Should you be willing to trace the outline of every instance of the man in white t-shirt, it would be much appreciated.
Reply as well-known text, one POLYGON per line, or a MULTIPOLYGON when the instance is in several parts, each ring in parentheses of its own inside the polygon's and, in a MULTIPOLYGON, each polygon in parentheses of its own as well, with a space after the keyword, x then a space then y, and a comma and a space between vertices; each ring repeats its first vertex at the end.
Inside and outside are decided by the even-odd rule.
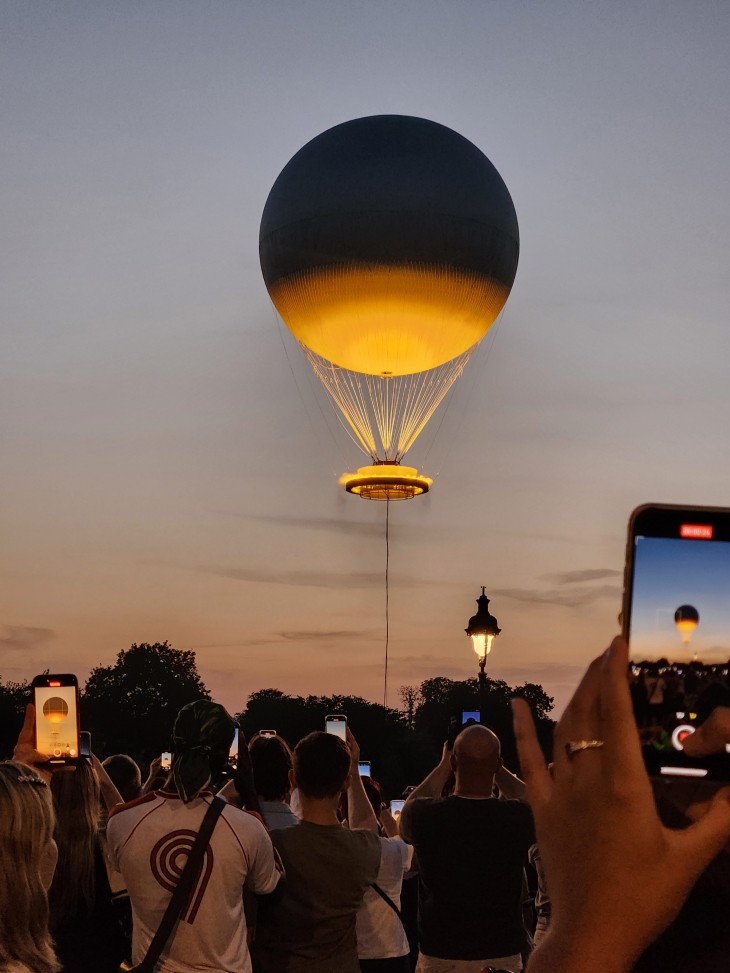
MULTIPOLYGON (((362 904, 357 914, 357 933, 358 955, 362 973, 410 973, 409 945, 403 924, 395 909, 371 886, 365 892, 362 904)), ((405 843, 398 835, 398 826, 382 800, 382 796, 378 786, 368 778, 363 778, 363 784, 376 816, 387 836, 380 836, 381 858, 376 884, 399 910, 403 877, 410 868, 413 857, 413 847, 405 843)))
MULTIPOLYGON (((207 788, 211 775, 224 766, 233 736, 234 723, 222 707, 202 699, 181 710, 175 725, 176 754, 173 769, 174 789, 151 793, 113 810, 107 824, 107 840, 112 863, 122 873, 130 896, 134 923, 132 958, 135 964, 141 963, 166 909, 213 795, 207 788)), ((280 879, 269 834, 256 816, 227 804, 217 822, 204 856, 200 873, 158 969, 163 973, 190 973, 203 970, 218 973, 251 973, 243 903, 243 885, 262 896, 274 892, 280 879)))

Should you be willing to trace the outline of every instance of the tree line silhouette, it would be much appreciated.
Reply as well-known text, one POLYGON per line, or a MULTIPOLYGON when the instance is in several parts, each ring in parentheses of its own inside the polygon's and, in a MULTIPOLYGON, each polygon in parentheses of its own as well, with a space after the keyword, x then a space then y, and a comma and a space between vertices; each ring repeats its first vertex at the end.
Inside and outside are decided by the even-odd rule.
MULTIPOLYGON (((399 689, 403 709, 388 708, 356 696, 292 696, 275 689, 263 689, 249 695, 236 715, 247 738, 262 729, 276 730, 292 747, 310 731, 323 729, 326 714, 344 713, 361 747, 362 759, 371 761, 373 776, 383 785, 388 797, 397 797, 408 784, 416 784, 436 765, 453 716, 458 718, 463 710, 479 710, 479 687, 476 679, 456 680, 439 677, 399 689)), ((91 732, 93 750, 101 759, 115 753, 127 753, 137 761, 145 773, 150 760, 171 747, 171 732, 176 714, 184 704, 211 695, 198 673, 195 652, 177 650, 165 642, 135 644, 119 653, 114 665, 94 667, 81 693, 81 728, 91 732)), ((501 680, 488 680, 482 721, 493 728, 502 742, 504 761, 511 770, 519 771, 509 703, 513 696, 526 697, 536 718, 539 737, 547 755, 551 751, 554 723, 548 715, 554 703, 539 684, 530 683, 514 688, 501 680)), ((0 682, 0 757, 10 757, 31 693, 29 682, 0 682)))

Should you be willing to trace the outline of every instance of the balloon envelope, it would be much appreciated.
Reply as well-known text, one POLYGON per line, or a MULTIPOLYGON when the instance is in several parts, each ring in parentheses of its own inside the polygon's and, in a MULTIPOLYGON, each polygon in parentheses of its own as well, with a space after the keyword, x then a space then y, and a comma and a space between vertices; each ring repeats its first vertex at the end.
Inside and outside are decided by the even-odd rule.
POLYGON ((347 370, 385 377, 413 374, 438 367, 464 353, 483 337, 503 307, 515 277, 519 252, 519 234, 515 209, 505 183, 487 157, 463 136, 435 122, 409 116, 379 115, 348 121, 314 138, 291 159, 274 184, 264 210, 260 232, 260 259, 265 282, 277 310, 298 340, 318 356, 347 370))

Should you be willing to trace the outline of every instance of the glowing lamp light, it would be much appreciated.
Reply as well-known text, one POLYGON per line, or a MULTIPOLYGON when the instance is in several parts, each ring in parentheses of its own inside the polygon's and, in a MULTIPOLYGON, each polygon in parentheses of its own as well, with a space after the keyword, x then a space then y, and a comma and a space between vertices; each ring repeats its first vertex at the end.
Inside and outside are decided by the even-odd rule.
POLYGON ((490 614, 488 607, 490 599, 485 595, 485 587, 483 586, 481 595, 477 600, 478 610, 477 614, 471 618, 465 632, 472 640, 473 648, 479 659, 479 667, 483 672, 486 662, 486 658, 491 650, 494 639, 500 632, 496 618, 490 614))
POLYGON ((491 650, 493 639, 494 641, 495 636, 491 634, 478 633, 471 636, 473 647, 480 660, 485 658, 491 650))

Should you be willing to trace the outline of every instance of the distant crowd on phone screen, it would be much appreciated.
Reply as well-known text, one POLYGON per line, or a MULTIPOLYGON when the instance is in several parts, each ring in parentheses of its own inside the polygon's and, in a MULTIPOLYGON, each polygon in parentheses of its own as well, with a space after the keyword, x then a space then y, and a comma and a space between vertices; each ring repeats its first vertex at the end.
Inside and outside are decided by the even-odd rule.
POLYGON ((682 721, 703 723, 716 706, 730 706, 730 661, 723 664, 671 663, 664 658, 654 662, 643 661, 632 663, 629 676, 631 693, 635 716, 639 727, 645 730, 682 721))
MULTIPOLYGON (((157 968, 162 973, 476 973, 489 969, 520 973, 551 924, 551 902, 523 783, 502 765, 499 740, 472 713, 461 715, 454 745, 425 779, 388 803, 377 781, 369 776, 342 714, 326 718, 325 732, 310 733, 292 750, 272 729, 256 734, 248 744, 223 708, 202 699, 183 708, 174 725, 174 749, 154 761, 145 783, 135 762, 122 753, 99 761, 81 758, 70 773, 60 762, 50 774, 23 729, 14 761, 0 766, 0 973, 115 973, 143 962, 201 826, 210 814, 217 789, 227 801, 208 841, 196 879, 157 968), (172 770, 160 771, 169 756, 172 770)), ((681 965, 681 960, 726 936, 730 906, 730 859, 726 854, 720 874, 698 883, 690 898, 690 920, 700 929, 672 928, 639 960, 635 973, 665 973, 716 967, 681 965)), ((651 669, 640 665, 636 683, 651 669)))

